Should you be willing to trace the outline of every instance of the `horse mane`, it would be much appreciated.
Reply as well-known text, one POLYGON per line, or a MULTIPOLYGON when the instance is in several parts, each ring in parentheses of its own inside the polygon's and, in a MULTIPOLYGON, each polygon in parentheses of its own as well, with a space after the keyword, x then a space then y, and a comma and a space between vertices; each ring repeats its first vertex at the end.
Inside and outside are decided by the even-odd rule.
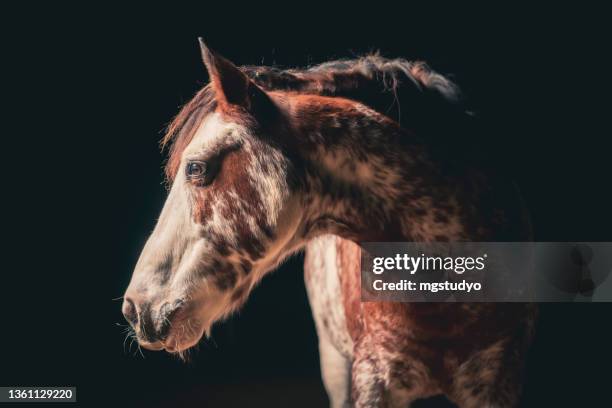
POLYGON ((266 66, 247 66, 241 68, 256 84, 268 91, 276 90, 347 98, 360 102, 393 119, 403 126, 422 134, 439 134, 448 129, 448 125, 442 128, 442 124, 451 124, 456 128, 458 124, 469 120, 471 116, 466 107, 465 100, 458 86, 450 80, 434 71, 425 63, 420 61, 414 62, 399 58, 391 59, 383 57, 378 54, 371 54, 359 58, 335 60, 303 69, 282 69, 266 66))
MULTIPOLYGON (((432 70, 423 62, 411 62, 404 59, 388 59, 375 53, 358 58, 335 60, 305 68, 284 69, 268 66, 244 66, 240 68, 251 80, 266 91, 281 91, 341 97, 357 101, 397 121, 400 125, 427 137, 434 145, 442 136, 448 143, 447 133, 461 133, 471 116, 467 110, 460 89, 452 81, 432 70)), ((179 154, 191 140, 202 118, 216 108, 213 89, 207 84, 184 106, 170 124, 161 142, 162 147, 171 144, 169 158, 165 168, 167 179, 173 179, 180 161, 179 154)))
POLYGON ((461 94, 459 89, 453 82, 432 70, 423 61, 411 62, 404 59, 389 59, 376 54, 372 54, 354 59, 344 59, 327 62, 304 69, 283 69, 267 66, 247 66, 240 68, 254 81, 265 90, 281 90, 322 95, 349 97, 368 105, 378 105, 378 101, 372 98, 377 94, 391 93, 396 99, 400 91, 407 91, 416 95, 435 94, 448 102, 455 103, 461 101, 461 94))

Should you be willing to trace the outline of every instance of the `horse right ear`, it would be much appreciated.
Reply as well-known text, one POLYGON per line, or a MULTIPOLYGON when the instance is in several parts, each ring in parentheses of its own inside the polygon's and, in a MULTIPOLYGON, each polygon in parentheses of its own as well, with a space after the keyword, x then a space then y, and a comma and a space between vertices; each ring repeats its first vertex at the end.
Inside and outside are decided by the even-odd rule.
POLYGON ((266 94, 239 69, 232 62, 212 51, 207 47, 202 38, 199 38, 200 46, 203 60, 208 72, 213 89, 215 93, 215 97, 221 109, 228 112, 232 111, 239 107, 253 113, 257 110, 257 102, 263 98, 268 99, 266 94))

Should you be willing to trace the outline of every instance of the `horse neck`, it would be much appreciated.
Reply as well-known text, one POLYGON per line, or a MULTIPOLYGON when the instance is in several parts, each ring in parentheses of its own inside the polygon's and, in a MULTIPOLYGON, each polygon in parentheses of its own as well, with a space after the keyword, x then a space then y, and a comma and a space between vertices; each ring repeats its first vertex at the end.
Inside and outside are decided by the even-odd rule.
POLYGON ((429 157, 426 147, 412 134, 401 128, 392 120, 358 103, 346 99, 312 96, 297 96, 290 106, 295 135, 299 140, 298 146, 305 163, 304 222, 304 234, 309 237, 325 233, 331 233, 357 241, 392 241, 421 239, 426 240, 457 238, 452 234, 460 234, 460 228, 448 228, 455 212, 456 202, 449 186, 429 157), (444 223, 433 222, 434 211, 444 223))

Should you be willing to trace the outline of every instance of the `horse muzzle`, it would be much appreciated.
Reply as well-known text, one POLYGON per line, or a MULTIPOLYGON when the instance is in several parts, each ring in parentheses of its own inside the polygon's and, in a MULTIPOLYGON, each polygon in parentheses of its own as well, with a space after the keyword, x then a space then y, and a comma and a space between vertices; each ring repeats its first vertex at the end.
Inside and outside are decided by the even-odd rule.
POLYGON ((135 296, 126 295, 122 307, 122 312, 125 318, 134 329, 139 343, 143 347, 152 350, 160 350, 165 348, 164 343, 169 336, 173 327, 183 320, 186 309, 186 303, 183 299, 179 299, 169 302, 163 302, 158 306, 154 306, 152 302, 148 302, 135 296))

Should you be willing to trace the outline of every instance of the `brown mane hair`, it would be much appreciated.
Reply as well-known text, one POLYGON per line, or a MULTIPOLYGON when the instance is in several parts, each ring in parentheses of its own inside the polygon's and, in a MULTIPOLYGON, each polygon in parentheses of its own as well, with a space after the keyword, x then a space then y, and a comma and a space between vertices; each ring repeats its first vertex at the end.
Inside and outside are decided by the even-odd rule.
POLYGON ((212 112, 216 109, 216 103, 212 87, 208 84, 201 89, 189 102, 182 107, 169 125, 161 142, 162 149, 170 144, 170 148, 168 160, 165 167, 165 174, 168 181, 173 180, 178 170, 180 163, 180 155, 191 141, 199 125, 204 117, 212 112))
MULTIPOLYGON (((266 91, 280 91, 342 97, 358 101, 395 120, 403 126, 409 123, 410 128, 421 134, 441 134, 451 128, 454 132, 458 131, 460 125, 469 118, 458 87, 451 81, 432 70, 424 62, 412 62, 402 59, 387 59, 375 53, 361 58, 331 61, 303 69, 283 69, 267 66, 245 66, 240 68, 251 80, 266 91)), ((183 107, 169 125, 166 133, 161 142, 162 147, 171 145, 169 156, 165 169, 167 180, 172 180, 176 174, 180 161, 180 155, 192 139, 197 128, 204 117, 216 109, 213 87, 206 85, 183 107)))

